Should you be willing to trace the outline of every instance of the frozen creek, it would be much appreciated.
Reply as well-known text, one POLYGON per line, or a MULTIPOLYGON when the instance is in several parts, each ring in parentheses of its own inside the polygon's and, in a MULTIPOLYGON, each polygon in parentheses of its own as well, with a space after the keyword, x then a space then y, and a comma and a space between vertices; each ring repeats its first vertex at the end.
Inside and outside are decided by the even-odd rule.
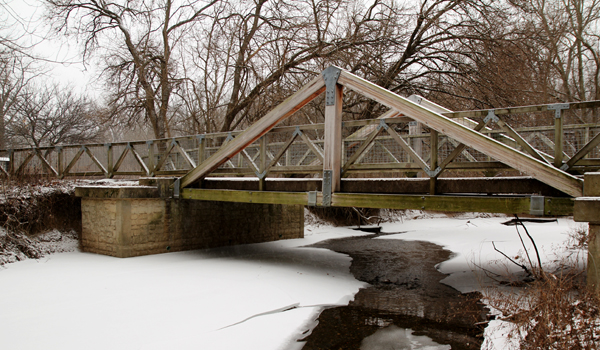
MULTIPOLYGON (((18 349, 258 349, 299 349, 315 345, 307 336, 320 332, 315 321, 322 310, 324 316, 332 310, 347 310, 350 315, 370 297, 369 285, 378 286, 385 291, 386 286, 397 285, 412 291, 410 276, 403 280, 396 278, 396 272, 370 274, 351 268, 352 257, 313 245, 328 240, 351 237, 365 237, 369 234, 342 228, 307 226, 304 239, 122 259, 79 252, 57 253, 38 260, 28 260, 0 266, 0 337, 4 347, 18 349), (351 303, 350 308, 337 308, 351 303)), ((470 261, 491 268, 489 263, 499 258, 488 243, 492 240, 508 254, 517 253, 520 248, 513 228, 498 225, 507 218, 465 218, 428 217, 383 225, 383 232, 407 232, 401 234, 385 235, 367 240, 384 242, 383 247, 394 249, 390 241, 394 239, 403 247, 410 241, 429 241, 445 247, 451 254, 433 244, 414 242, 417 252, 424 247, 440 250, 433 259, 448 259, 436 268, 449 276, 442 281, 464 292, 476 291, 480 285, 472 273, 470 261)), ((403 317, 410 322, 406 325, 392 315, 367 315, 369 323, 377 326, 363 333, 366 346, 376 337, 397 339, 403 334, 410 343, 406 349, 414 348, 412 344, 421 343, 424 349, 439 349, 436 345, 427 345, 425 336, 443 344, 444 339, 437 334, 435 324, 417 324, 414 316, 403 317), (403 327, 411 328, 415 332, 405 331, 403 327)), ((530 229, 543 253, 550 259, 554 242, 563 242, 573 222, 561 219, 557 224, 531 225, 530 229)), ((488 333, 489 326, 484 339, 498 342, 497 349, 507 348, 501 332, 488 333)), ((416 317, 443 312, 448 307, 413 309, 416 317)), ((386 261, 369 260, 365 258, 367 262, 377 265, 386 261)), ((353 242, 349 239, 332 242, 353 242)))

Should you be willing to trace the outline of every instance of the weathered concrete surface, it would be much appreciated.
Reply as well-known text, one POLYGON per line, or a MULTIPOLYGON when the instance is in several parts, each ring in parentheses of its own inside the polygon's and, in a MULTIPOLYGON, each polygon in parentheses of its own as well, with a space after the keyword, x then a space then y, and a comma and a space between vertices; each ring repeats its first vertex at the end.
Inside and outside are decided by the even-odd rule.
POLYGON ((76 194, 82 198, 82 246, 84 251, 119 257, 128 257, 161 253, 165 252, 207 248, 228 245, 244 244, 303 237, 303 206, 214 202, 160 198, 158 189, 154 187, 140 187, 85 187, 77 188, 76 194))

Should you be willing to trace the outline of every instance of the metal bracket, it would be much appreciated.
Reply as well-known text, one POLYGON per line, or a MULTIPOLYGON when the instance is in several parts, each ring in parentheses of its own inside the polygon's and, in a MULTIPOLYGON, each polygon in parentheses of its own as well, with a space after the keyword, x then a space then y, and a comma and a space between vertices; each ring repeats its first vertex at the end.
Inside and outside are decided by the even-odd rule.
POLYGON ((325 207, 330 207, 331 205, 332 193, 332 170, 324 170, 323 173, 322 191, 323 195, 323 201, 322 206, 325 207))
POLYGON ((181 182, 180 178, 178 178, 174 181, 173 188, 173 198, 174 198, 178 199, 180 196, 180 190, 181 182))
POLYGON ((378 129, 382 129, 387 130, 389 127, 384 119, 380 119, 379 126, 378 124, 378 129))
POLYGON ((171 142, 171 145, 176 146, 177 144, 177 142, 175 138, 173 138, 171 142))
POLYGON ((63 146, 56 146, 55 148, 55 152, 60 153, 62 152, 63 148, 63 146))
POLYGON ((154 144, 154 141, 153 140, 149 140, 145 142, 147 143, 146 144, 149 146, 154 144))
POLYGON ((543 216, 544 214, 544 209, 545 197, 543 196, 531 196, 530 199, 530 214, 532 215, 543 216))
POLYGON ((555 117, 556 119, 560 119, 562 115, 562 110, 565 110, 570 109, 570 104, 568 103, 558 103, 560 104, 556 104, 548 105, 547 109, 550 110, 554 110, 555 112, 555 117))
POLYGON ((87 147, 84 145, 82 145, 81 148, 81 150, 85 152, 86 150, 87 152, 87 147))
POLYGON ((423 99, 423 97, 416 95, 412 95, 407 98, 407 99, 415 103, 420 105, 423 99))
POLYGON ((499 121, 499 118, 496 116, 495 111, 496 110, 488 110, 488 114, 487 115, 484 119, 484 121, 486 124, 490 122, 490 121, 497 122, 499 121))
POLYGON ((229 132, 227 137, 224 142, 228 142, 234 139, 231 132, 229 132))
POLYGON ((330 66, 321 73, 325 81, 326 89, 326 106, 330 106, 335 105, 335 88, 339 77, 341 72, 340 68, 334 66, 330 66))
POLYGON ((309 191, 308 194, 308 206, 315 207, 317 203, 317 191, 309 191))
POLYGON ((295 130, 292 136, 294 137, 297 136, 302 136, 302 131, 301 131, 299 126, 296 126, 295 130))
POLYGON ((570 168, 568 164, 564 163, 566 164, 564 164, 559 168, 564 171, 570 170, 568 169, 570 168))
POLYGON ((133 149, 133 147, 130 142, 127 142, 127 144, 126 149, 130 149, 129 150, 133 149))
POLYGON ((435 170, 425 170, 425 171, 430 178, 436 177, 436 176, 440 174, 442 170, 441 167, 438 166, 435 170))
POLYGON ((263 171, 262 173, 259 173, 257 170, 256 174, 259 179, 260 180, 264 179, 266 177, 267 173, 267 171, 263 171))
POLYGON ((203 134, 201 135, 196 135, 196 140, 197 138, 198 143, 200 143, 205 139, 205 135, 203 134))

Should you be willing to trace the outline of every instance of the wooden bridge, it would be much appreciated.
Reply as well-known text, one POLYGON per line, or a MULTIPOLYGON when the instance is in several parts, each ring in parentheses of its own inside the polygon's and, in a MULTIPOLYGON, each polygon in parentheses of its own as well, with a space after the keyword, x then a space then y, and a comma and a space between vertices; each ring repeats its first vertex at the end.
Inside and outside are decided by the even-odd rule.
POLYGON ((215 133, 156 140, 0 150, 0 159, 8 157, 9 161, 0 171, 3 176, 13 177, 28 174, 40 174, 57 177, 176 177, 172 194, 175 198, 233 202, 437 210, 446 211, 470 211, 541 215, 573 215, 574 198, 583 196, 583 173, 600 170, 600 124, 582 122, 587 119, 596 121, 600 101, 552 104, 459 112, 453 112, 418 96, 402 97, 337 67, 330 67, 243 132, 215 133), (342 106, 345 89, 364 96, 388 108, 388 112, 373 120, 343 120, 342 106), (287 118, 323 93, 325 122, 320 124, 281 126, 287 118), (528 121, 528 126, 513 125, 515 116, 528 121))

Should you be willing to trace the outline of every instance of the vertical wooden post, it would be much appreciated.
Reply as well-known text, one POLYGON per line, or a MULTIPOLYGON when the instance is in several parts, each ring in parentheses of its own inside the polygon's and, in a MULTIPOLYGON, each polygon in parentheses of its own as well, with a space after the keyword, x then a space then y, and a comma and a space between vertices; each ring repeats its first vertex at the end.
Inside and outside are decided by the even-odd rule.
POLYGON ((154 151, 154 142, 151 140, 147 141, 146 142, 148 149, 148 161, 147 163, 148 171, 151 177, 154 177, 155 167, 154 156, 155 158, 154 151))
MULTIPOLYGON (((431 154, 430 161, 430 168, 433 172, 438 166, 438 133, 435 129, 430 129, 430 150, 431 154)), ((435 196, 436 192, 436 188, 437 176, 430 177, 430 194, 435 196)))
POLYGON ((325 111, 324 153, 323 170, 332 170, 332 192, 340 191, 341 168, 342 122, 342 106, 343 86, 335 84, 335 104, 330 106, 326 106, 325 111))
POLYGON ((9 149, 8 151, 9 155, 9 159, 8 170, 9 175, 14 176, 15 172, 15 158, 14 153, 15 153, 13 149, 9 149))
POLYGON ((58 178, 62 179, 64 177, 64 173, 63 152, 63 147, 59 146, 55 148, 55 150, 57 153, 57 166, 58 178))
POLYGON ((562 109, 554 111, 556 114, 555 118, 554 153, 554 166, 558 168, 562 167, 563 159, 563 128, 562 109))
POLYGON ((563 159, 563 121, 562 117, 563 111, 570 108, 570 104, 566 103, 560 104, 554 104, 548 106, 548 110, 554 110, 555 114, 555 125, 554 158, 554 166, 558 168, 562 167, 563 159))
POLYGON ((411 145, 416 154, 423 158, 423 153, 422 149, 423 141, 421 137, 422 131, 422 124, 418 122, 414 121, 410 121, 412 122, 409 122, 409 135, 418 135, 419 137, 413 137, 411 141, 411 145))
POLYGON ((104 145, 107 149, 107 177, 111 179, 114 175, 114 169, 113 152, 112 143, 108 143, 104 145))
POLYGON ((589 229, 588 234, 588 250, 587 273, 587 283, 590 288, 600 294, 600 171, 593 173, 585 173, 584 178, 584 197, 576 198, 574 208, 574 220, 578 222, 588 222, 589 229))
POLYGON ((259 191, 265 191, 265 185, 266 175, 265 171, 267 166, 267 135, 263 135, 259 140, 260 145, 259 153, 260 151, 259 158, 259 191))
POLYGON ((203 135, 199 135, 198 137, 197 135, 198 143, 198 165, 202 164, 203 161, 204 163, 205 157, 206 141, 206 137, 203 135))
MULTIPOLYGON (((589 127, 585 127, 584 136, 584 143, 582 144, 587 145, 589 143, 590 139, 590 129, 589 127)), ((584 158, 589 158, 589 154, 592 152, 588 152, 585 156, 584 154, 584 158)))

